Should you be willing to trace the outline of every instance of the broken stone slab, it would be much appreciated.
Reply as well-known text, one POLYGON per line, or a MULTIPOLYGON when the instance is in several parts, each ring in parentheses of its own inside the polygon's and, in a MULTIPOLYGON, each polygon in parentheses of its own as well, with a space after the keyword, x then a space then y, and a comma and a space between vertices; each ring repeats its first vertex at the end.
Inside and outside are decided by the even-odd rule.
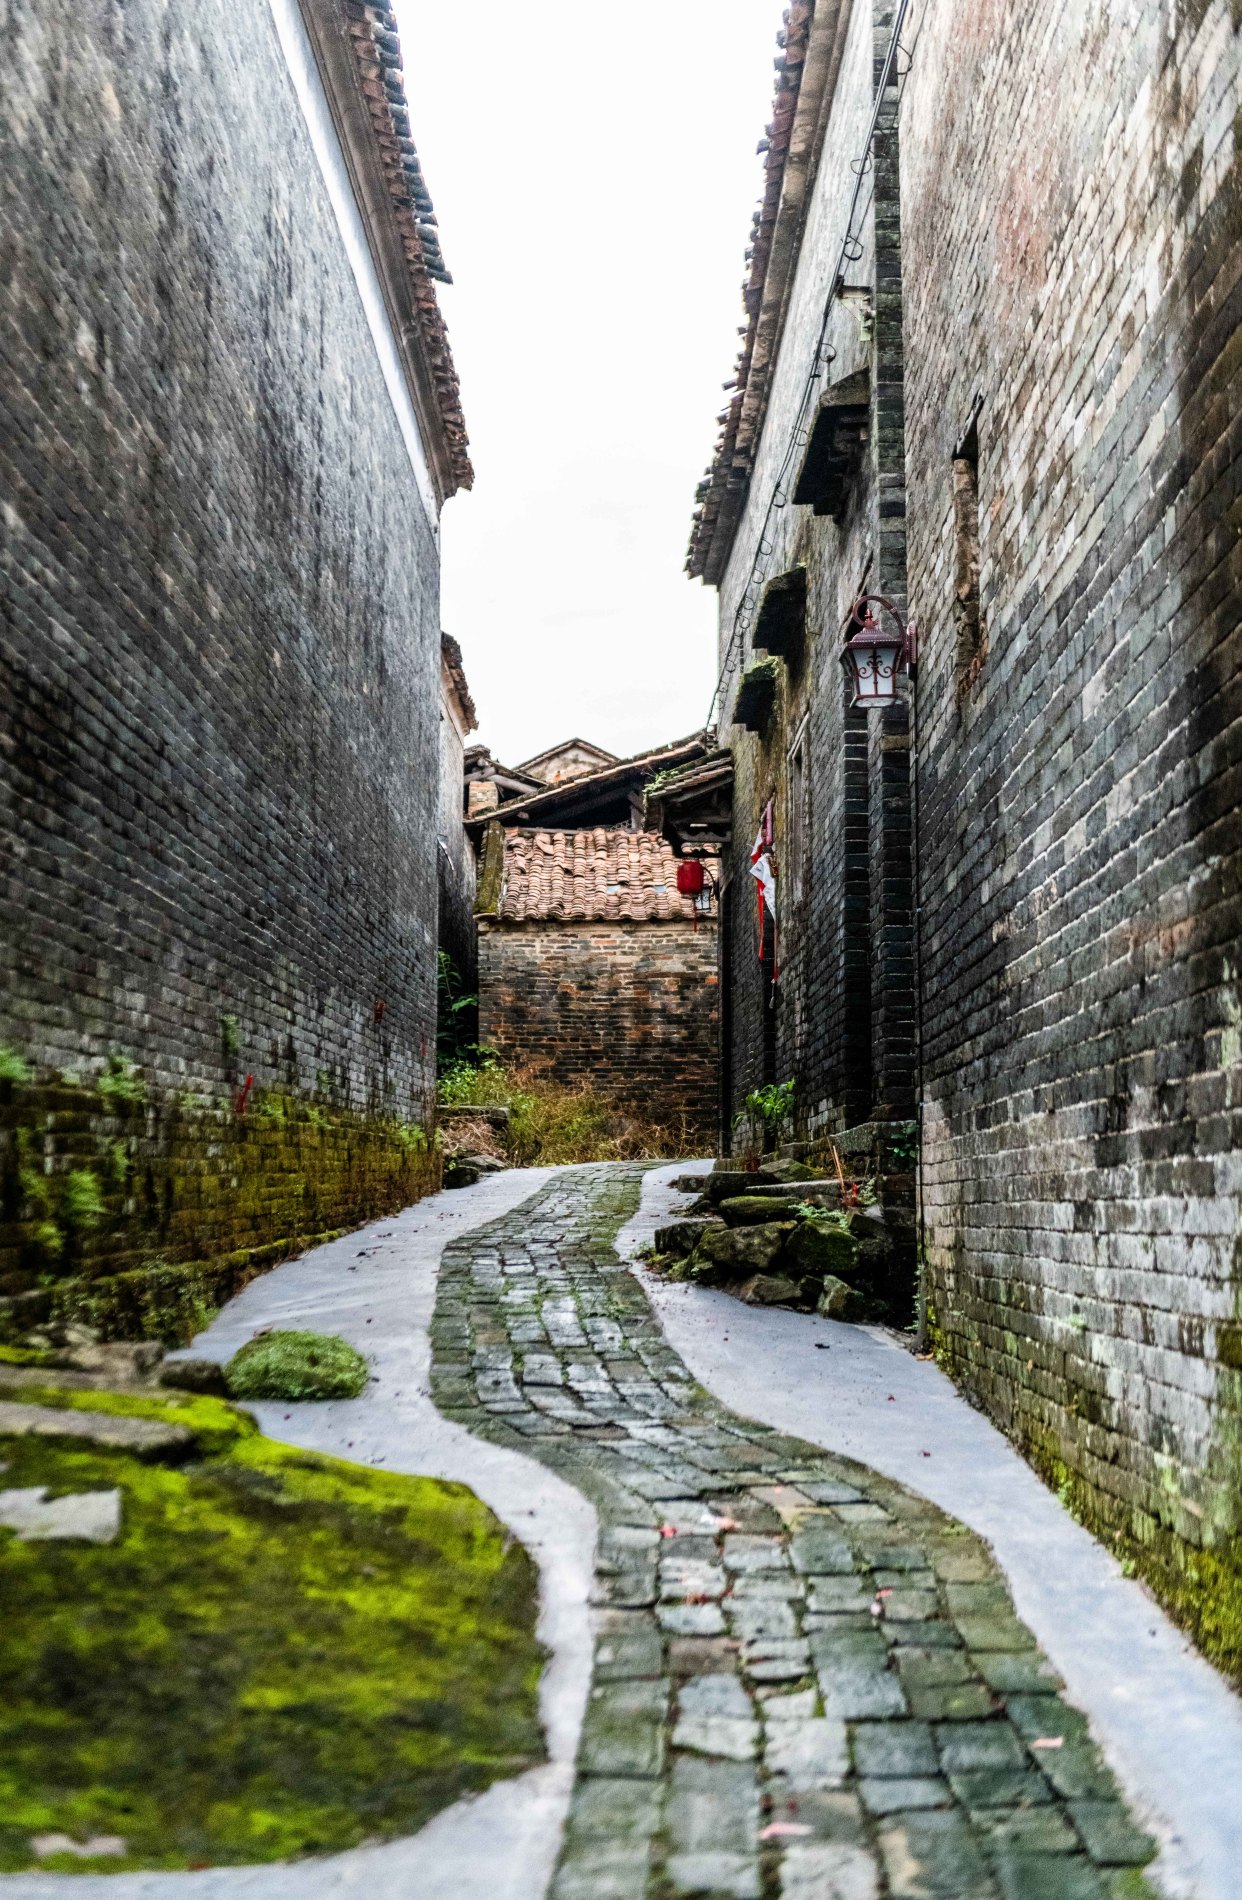
POLYGON ((507 1105, 457 1104, 452 1106, 441 1105, 437 1106, 437 1120, 442 1123, 450 1123, 456 1120, 478 1120, 502 1130, 507 1128, 512 1112, 507 1105))
POLYGON ((838 1277, 830 1274, 824 1278, 816 1305, 816 1311, 820 1316, 836 1320, 847 1321, 855 1317, 861 1307, 861 1298, 857 1291, 838 1277))
POLYGON ((121 1494, 119 1490, 85 1492, 47 1499, 48 1486, 0 1490, 0 1525, 16 1532, 19 1540, 26 1542, 71 1539, 100 1543, 112 1543, 121 1531, 121 1494))
POLYGON ((216 1360, 197 1355, 168 1358, 160 1366, 158 1377, 160 1385, 201 1395, 227 1396, 227 1386, 223 1366, 216 1360))
POLYGON ((823 1175, 804 1162, 790 1157, 764 1163, 764 1173, 779 1183, 794 1183, 811 1182, 824 1179, 823 1175))
POLYGON ((160 1343, 149 1341, 91 1341, 71 1342, 66 1349, 56 1354, 54 1364, 82 1372, 103 1373, 122 1383, 136 1383, 145 1379, 163 1358, 164 1348, 160 1343))
POLYGON ((86 1858, 123 1856, 127 1850, 125 1838, 115 1835, 96 1835, 80 1841, 64 1833, 53 1832, 34 1835, 31 1839, 31 1850, 36 1858, 44 1859, 63 1854, 86 1858))
POLYGON ((459 1189, 475 1185, 481 1177, 481 1170, 469 1162, 453 1160, 446 1164, 443 1175, 443 1188, 448 1189, 459 1189))
POLYGON ((796 1278, 821 1280, 830 1275, 840 1278, 851 1278, 858 1269, 859 1252, 857 1240, 838 1227, 813 1220, 798 1221, 785 1247, 781 1259, 781 1266, 796 1278))
POLYGON ((60 1409, 10 1401, 0 1401, 0 1435, 30 1435, 79 1438, 144 1457, 193 1450, 194 1436, 186 1427, 158 1420, 122 1416, 84 1410, 60 1409))
POLYGON ((693 1277, 709 1284, 745 1279, 756 1273, 765 1273, 773 1266, 787 1238, 793 1232, 793 1223, 778 1222, 739 1228, 720 1227, 704 1234, 690 1259, 690 1269, 693 1277))
POLYGON ((730 1226, 738 1226, 760 1224, 782 1218, 797 1219, 794 1210, 799 1204, 797 1195, 779 1196, 742 1194, 723 1198, 718 1204, 720 1214, 730 1226))
POLYGON ((742 1283, 738 1290, 739 1296, 744 1303, 755 1305, 789 1305, 798 1303, 801 1297, 799 1284, 783 1275, 758 1273, 742 1283))
POLYGON ((757 1186, 780 1187, 778 1183, 762 1169, 754 1172, 734 1169, 715 1169, 711 1174, 694 1178, 694 1187, 716 1203, 730 1196, 746 1194, 757 1186))
POLYGON ((678 1220, 656 1230, 653 1239, 655 1251, 660 1254, 683 1258, 691 1254, 706 1231, 720 1227, 721 1221, 710 1218, 690 1218, 678 1220))

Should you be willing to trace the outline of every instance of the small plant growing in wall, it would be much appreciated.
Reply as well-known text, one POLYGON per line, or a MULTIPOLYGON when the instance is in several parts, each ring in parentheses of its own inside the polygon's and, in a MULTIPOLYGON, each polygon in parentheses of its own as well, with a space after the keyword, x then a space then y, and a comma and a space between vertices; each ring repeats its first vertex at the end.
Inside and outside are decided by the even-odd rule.
POLYGON ((222 1056, 227 1067, 235 1063, 240 1051, 240 1035, 238 1017, 232 1014, 222 1014, 219 1019, 222 1056))
POLYGON ((65 1176, 60 1196, 60 1212, 63 1223, 72 1233, 79 1234, 95 1228, 105 1216, 106 1210, 97 1177, 90 1169, 75 1169, 65 1176))
POLYGON ((32 1078, 32 1071, 29 1065, 17 1052, 7 1045, 0 1043, 0 1084, 8 1087, 21 1086, 29 1083, 32 1078))
POLYGON ((104 1070, 97 1079, 96 1091, 107 1108, 120 1112, 140 1106, 146 1101, 146 1091, 141 1075, 136 1066, 117 1054, 108 1055, 104 1070))
POLYGON ((780 1084, 769 1084, 749 1092, 733 1126, 743 1132, 745 1155, 757 1158, 760 1153, 769 1151, 777 1145, 782 1134, 792 1120, 797 1081, 790 1079, 780 1084))

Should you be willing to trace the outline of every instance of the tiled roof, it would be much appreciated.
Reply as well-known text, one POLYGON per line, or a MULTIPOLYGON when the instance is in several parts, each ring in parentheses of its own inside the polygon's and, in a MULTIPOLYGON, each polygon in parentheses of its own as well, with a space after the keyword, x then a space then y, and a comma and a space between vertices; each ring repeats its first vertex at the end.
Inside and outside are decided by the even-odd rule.
POLYGON ((339 0, 358 67, 359 79, 404 255, 424 352, 433 382, 453 476, 458 486, 469 489, 473 479, 458 381, 433 281, 451 282, 440 248, 436 217, 412 137, 396 17, 386 0, 339 0))
POLYGON ((718 539, 729 540, 748 486, 765 409, 771 354, 766 338, 758 349, 768 276, 815 9, 815 0, 791 0, 779 38, 773 116, 758 149, 765 157, 764 193, 753 219, 743 300, 747 320, 727 407, 718 418, 720 429, 714 458, 695 495, 697 503, 686 566, 689 574, 718 584, 728 550, 717 545, 718 539))
POLYGON ((530 795, 513 795, 495 811, 476 821, 481 823, 498 816, 502 822, 507 818, 562 815, 596 792, 603 792, 632 780, 641 786, 663 771, 701 756, 708 750, 707 734, 699 733, 649 752, 615 762, 596 771, 540 788, 530 795))
POLYGON ((676 891, 677 860, 668 844, 655 832, 597 828, 577 831, 509 830, 505 833, 504 881, 498 916, 505 921, 551 920, 570 921, 616 920, 643 921, 687 919, 692 915, 691 901, 676 891))

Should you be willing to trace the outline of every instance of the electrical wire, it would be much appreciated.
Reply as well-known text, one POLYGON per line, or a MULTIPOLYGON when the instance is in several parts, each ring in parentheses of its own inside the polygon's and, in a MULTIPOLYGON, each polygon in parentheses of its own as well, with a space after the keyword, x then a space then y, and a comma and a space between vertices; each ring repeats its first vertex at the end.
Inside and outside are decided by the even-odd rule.
MULTIPOLYGON (((775 516, 789 504, 789 485, 795 459, 809 440, 808 416, 819 380, 836 355, 827 338, 834 310, 843 288, 845 267, 863 256, 863 244, 856 230, 864 181, 873 169, 873 145, 899 51, 908 51, 899 43, 910 0, 898 0, 897 12, 876 91, 871 120, 860 158, 850 163, 855 180, 846 227, 822 315, 813 359, 805 383, 797 414, 767 506, 749 578, 741 596, 704 725, 711 728, 723 688, 751 630, 769 561, 775 550, 773 527, 775 516)), ((909 65, 898 76, 897 100, 893 104, 895 121, 909 65)), ((874 196, 873 186, 861 211, 864 218, 874 196)))

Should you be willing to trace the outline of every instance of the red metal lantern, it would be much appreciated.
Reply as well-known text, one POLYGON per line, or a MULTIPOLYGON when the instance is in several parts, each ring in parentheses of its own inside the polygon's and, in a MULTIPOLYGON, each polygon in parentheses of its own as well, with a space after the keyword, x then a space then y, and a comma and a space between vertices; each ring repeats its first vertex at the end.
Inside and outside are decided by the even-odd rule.
POLYGON ((903 664, 910 671, 914 662, 912 625, 908 628, 894 602, 880 595, 859 595, 846 622, 846 632, 852 627, 858 629, 844 643, 840 656, 853 690, 853 706, 891 706, 897 699, 896 677, 903 664), (879 621, 872 610, 873 601, 881 611, 879 621), (891 625, 885 628, 885 615, 891 625))
POLYGON ((678 862, 676 869, 676 880, 678 892, 684 896, 697 897, 705 888, 705 870, 700 859, 683 859, 678 862))

